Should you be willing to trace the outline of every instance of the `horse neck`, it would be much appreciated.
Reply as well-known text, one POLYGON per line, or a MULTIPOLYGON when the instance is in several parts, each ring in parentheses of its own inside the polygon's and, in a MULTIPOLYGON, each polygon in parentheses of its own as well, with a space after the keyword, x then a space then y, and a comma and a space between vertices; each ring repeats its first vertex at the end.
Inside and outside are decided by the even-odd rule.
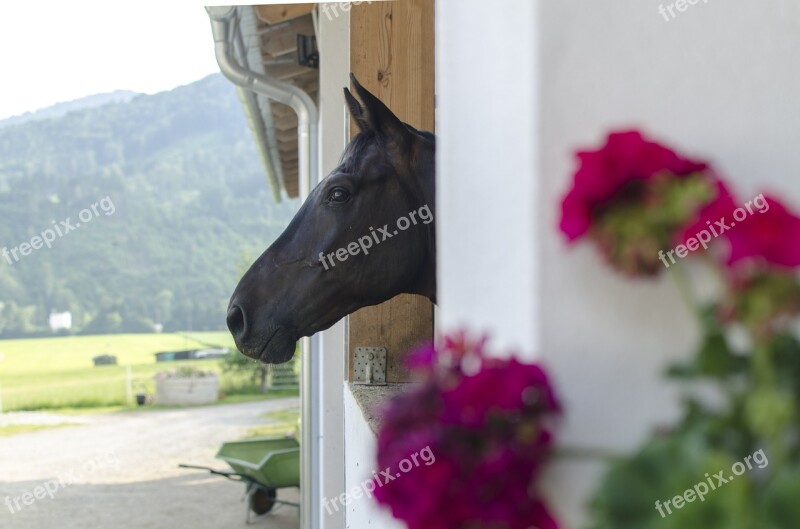
POLYGON ((435 169, 432 165, 428 170, 423 170, 416 173, 417 180, 422 193, 422 205, 427 205, 431 212, 434 221, 425 226, 427 243, 426 256, 426 261, 423 274, 415 284, 412 293, 419 294, 429 298, 434 303, 436 303, 437 284, 436 279, 436 217, 435 169))

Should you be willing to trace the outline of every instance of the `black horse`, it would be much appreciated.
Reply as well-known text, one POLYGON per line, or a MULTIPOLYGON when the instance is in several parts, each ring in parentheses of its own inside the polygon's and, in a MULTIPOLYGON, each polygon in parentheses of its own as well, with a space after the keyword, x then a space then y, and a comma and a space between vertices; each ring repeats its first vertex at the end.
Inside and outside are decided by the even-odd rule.
POLYGON ((325 330, 345 316, 363 307, 382 303, 401 293, 421 294, 435 302, 436 291, 435 208, 435 136, 404 123, 351 75, 351 81, 362 104, 345 88, 345 100, 360 130, 347 147, 339 166, 315 188, 281 236, 261 255, 242 278, 230 300, 227 323, 239 350, 249 357, 269 363, 282 363, 291 359, 298 339, 325 330))

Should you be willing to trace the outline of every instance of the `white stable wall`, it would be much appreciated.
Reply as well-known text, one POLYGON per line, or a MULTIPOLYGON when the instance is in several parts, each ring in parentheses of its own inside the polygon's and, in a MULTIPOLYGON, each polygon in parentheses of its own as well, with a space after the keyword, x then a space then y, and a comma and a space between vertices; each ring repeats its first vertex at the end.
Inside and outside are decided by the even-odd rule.
POLYGON ((377 469, 377 445, 375 435, 366 421, 360 408, 349 388, 345 384, 345 426, 347 471, 346 476, 346 487, 342 492, 348 491, 349 496, 344 498, 349 502, 346 507, 346 529, 366 529, 370 528, 389 529, 404 529, 406 525, 393 518, 388 510, 378 506, 374 499, 363 495, 358 499, 359 493, 353 494, 354 489, 365 490, 360 486, 375 473, 379 473, 382 469, 377 469))
MULTIPOLYGON (((569 247, 557 230, 561 199, 571 184, 575 149, 599 146, 609 130, 636 126, 692 155, 709 158, 735 187, 744 202, 763 190, 771 190, 796 207, 800 206, 800 151, 795 144, 800 135, 800 4, 794 0, 699 2, 668 22, 658 12, 660 0, 500 0, 489 5, 478 0, 439 0, 437 18, 439 133, 438 209, 440 313, 445 330, 464 323, 479 329, 489 329, 501 343, 516 344, 544 362, 553 374, 567 411, 560 438, 563 446, 629 453, 658 425, 668 424, 679 416, 677 388, 661 377, 666 365, 689 355, 698 342, 698 332, 669 280, 630 281, 610 270, 590 244, 569 247)), ((550 468, 543 485, 566 528, 579 528, 587 518, 584 506, 603 471, 601 461, 560 459, 550 468)))
MULTIPOLYGON (((609 129, 636 126, 690 154, 709 158, 732 183, 743 202, 752 198, 762 189, 772 189, 796 205, 800 205, 800 151, 795 144, 800 135, 800 69, 796 68, 800 49, 800 4, 793 0, 700 2, 668 22, 658 13, 659 2, 635 0, 594 1, 564 0, 542 3, 541 37, 542 179, 542 295, 548 306, 541 324, 544 358, 553 368, 569 410, 562 438, 567 445, 632 451, 656 425, 668 424, 678 416, 677 386, 663 382, 664 366, 691 353, 698 344, 699 335, 670 280, 629 282, 607 268, 593 249, 585 244, 570 250, 556 231, 559 199, 568 187, 575 163, 569 154, 578 147, 597 145, 609 129)), ((551 488, 571 520, 580 521, 580 504, 595 487, 600 465, 565 462, 553 470, 551 488)))
MULTIPOLYGON (((352 490, 370 476, 375 464, 376 439, 346 383, 346 323, 344 319, 320 335, 320 359, 322 363, 318 409, 322 435, 321 444, 320 502, 316 508, 321 529, 359 529, 369 527, 385 529, 402 529, 402 525, 395 521, 388 512, 379 508, 373 499, 363 497, 355 499, 344 508, 333 500, 352 490), (322 502, 327 499, 327 507, 322 502)), ((323 12, 319 17, 319 47, 321 55, 320 88, 321 139, 320 144, 322 173, 326 175, 339 164, 340 157, 349 139, 349 118, 343 96, 343 88, 350 85, 350 12, 339 9, 338 16, 327 17, 323 12)))
POLYGON ((538 89, 536 72, 537 44, 535 28, 538 20, 536 2, 531 0, 510 0, 488 3, 483 0, 438 0, 436 5, 437 133, 437 225, 439 328, 450 329, 464 326, 493 334, 497 347, 514 347, 533 358, 539 351, 539 316, 540 298, 536 281, 539 265, 535 246, 537 226, 541 216, 533 205, 538 195, 536 177, 537 165, 538 89))
MULTIPOLYGON (((345 442, 344 423, 345 419, 343 385, 346 375, 346 348, 345 321, 343 320, 320 334, 319 344, 321 380, 317 381, 320 388, 315 409, 319 415, 321 461, 318 487, 320 503, 316 506, 320 529, 345 529, 345 511, 324 510, 322 500, 340 495, 345 489, 345 442)), ((337 166, 348 139, 342 88, 349 84, 350 58, 350 13, 339 11, 339 15, 329 17, 322 13, 319 17, 318 47, 321 51, 320 77, 320 165, 322 174, 327 175, 337 166)))

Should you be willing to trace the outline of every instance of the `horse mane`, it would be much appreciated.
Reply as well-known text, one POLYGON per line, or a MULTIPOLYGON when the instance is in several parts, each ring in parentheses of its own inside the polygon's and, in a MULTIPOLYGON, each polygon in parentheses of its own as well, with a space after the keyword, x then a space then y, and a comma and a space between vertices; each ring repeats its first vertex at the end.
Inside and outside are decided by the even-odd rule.
POLYGON ((377 134, 372 130, 361 132, 353 138, 347 146, 341 158, 340 162, 343 172, 350 174, 355 173, 357 169, 356 165, 358 160, 362 158, 366 151, 376 138, 377 134))

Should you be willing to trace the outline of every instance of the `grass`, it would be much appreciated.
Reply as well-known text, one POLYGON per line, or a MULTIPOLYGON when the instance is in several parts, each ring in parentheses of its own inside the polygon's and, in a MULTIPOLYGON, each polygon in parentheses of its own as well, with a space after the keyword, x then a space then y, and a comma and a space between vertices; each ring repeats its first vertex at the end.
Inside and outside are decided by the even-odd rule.
MULTIPOLYGON (((246 393, 230 395, 225 395, 216 402, 205 406, 218 406, 268 400, 274 400, 293 397, 298 397, 299 392, 295 390, 272 390, 266 394, 250 393, 246 393)), ((135 408, 120 408, 115 411, 160 411, 178 409, 183 408, 178 406, 171 406, 149 405, 150 406, 135 408)))
POLYGON ((58 424, 41 425, 33 424, 26 424, 14 425, 0 426, 0 437, 15 435, 17 434, 34 432, 42 430, 67 427, 78 426, 78 424, 70 423, 60 423, 58 424))
POLYGON ((78 370, 92 366, 92 357, 103 354, 111 354, 117 356, 119 365, 137 365, 155 363, 154 354, 158 352, 199 348, 204 348, 211 344, 227 347, 233 347, 232 339, 227 332, 211 332, 207 333, 181 333, 77 336, 31 339, 5 340, 0 341, 0 352, 5 358, 0 364, 0 374, 34 373, 46 365, 51 370, 59 371, 78 370))
POLYGON ((127 406, 119 405, 117 406, 109 406, 101 407, 83 408, 65 407, 56 409, 59 415, 74 416, 79 416, 103 414, 107 414, 125 411, 131 408, 127 406))
MULTIPOLYGON (((154 375, 161 371, 189 367, 220 372, 220 360, 184 361, 156 364, 155 352, 202 348, 215 346, 233 348, 232 339, 227 332, 82 336, 0 341, 0 394, 4 410, 56 410, 74 413, 87 409, 114 411, 127 407, 127 367, 131 372, 133 393, 142 392, 153 395, 155 388, 154 375), (118 358, 118 366, 93 367, 92 357, 110 353, 118 358)), ((227 396, 222 403, 236 402, 236 398, 254 400, 265 396, 257 394, 257 388, 245 373, 224 373, 220 379, 220 391, 227 396)))
POLYGON ((262 426, 252 428, 246 433, 245 438, 266 437, 279 437, 288 434, 293 434, 298 425, 299 413, 299 408, 293 408, 291 409, 280 410, 273 412, 267 413, 261 416, 269 422, 262 426))

